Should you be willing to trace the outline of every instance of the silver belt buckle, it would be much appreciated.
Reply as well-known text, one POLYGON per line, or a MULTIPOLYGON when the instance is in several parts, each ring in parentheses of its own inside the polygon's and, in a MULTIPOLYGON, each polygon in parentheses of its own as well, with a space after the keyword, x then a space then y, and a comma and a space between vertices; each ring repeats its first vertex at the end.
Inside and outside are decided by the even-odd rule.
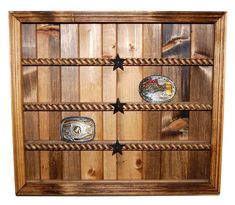
POLYGON ((66 117, 68 118, 64 118, 61 122, 60 133, 62 140, 72 142, 87 142, 93 140, 95 136, 95 123, 93 119, 86 117, 66 117))
POLYGON ((161 75, 152 75, 147 77, 146 77, 140 82, 139 87, 139 93, 142 98, 147 102, 152 103, 165 103, 172 100, 176 93, 176 86, 174 82, 168 77, 161 75))

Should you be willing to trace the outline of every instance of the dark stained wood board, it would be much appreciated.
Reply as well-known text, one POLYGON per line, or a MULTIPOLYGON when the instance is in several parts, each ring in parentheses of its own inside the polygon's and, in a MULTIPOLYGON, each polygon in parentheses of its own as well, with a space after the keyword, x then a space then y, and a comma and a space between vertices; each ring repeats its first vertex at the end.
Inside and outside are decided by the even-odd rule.
MULTIPOLYGON (((128 14, 118 14, 118 22, 112 21, 104 23, 104 19, 101 12, 99 18, 103 20, 92 22, 88 20, 92 13, 87 13, 87 24, 82 13, 75 13, 76 21, 67 21, 67 13, 61 13, 61 19, 54 22, 50 15, 58 17, 59 13, 44 13, 48 21, 33 21, 29 22, 28 18, 34 15, 38 19, 38 13, 27 13, 13 12, 10 16, 11 20, 12 52, 21 47, 23 59, 44 58, 115 58, 117 53, 124 58, 202 58, 213 59, 217 64, 213 66, 192 66, 188 65, 158 66, 124 66, 124 71, 118 69, 113 71, 112 66, 79 66, 42 65, 22 66, 22 80, 16 70, 21 63, 15 53, 12 54, 12 76, 19 80, 13 83, 14 96, 13 116, 18 120, 14 125, 15 151, 23 155, 15 156, 15 160, 21 156, 20 160, 24 162, 18 165, 24 172, 16 171, 16 190, 18 195, 126 195, 191 194, 219 193, 219 176, 214 167, 215 162, 220 170, 219 159, 221 134, 216 141, 216 133, 212 128, 217 126, 217 131, 222 128, 222 121, 212 121, 223 114, 221 110, 216 114, 214 105, 221 105, 221 99, 217 98, 217 104, 213 101, 215 91, 214 81, 223 83, 223 55, 218 56, 215 51, 223 48, 224 36, 220 35, 224 28, 224 13, 197 13, 202 19, 197 22, 189 20, 195 13, 181 13, 180 18, 171 19, 173 13, 163 14, 169 21, 162 20, 161 13, 133 13, 137 16, 142 14, 144 21, 127 22, 128 14), (143 78, 153 74, 163 75, 170 78, 175 82, 177 89, 176 95, 171 103, 204 103, 211 104, 212 110, 197 111, 187 110, 165 111, 127 111, 123 114, 119 113, 115 114, 109 111, 36 111, 24 111, 22 103, 99 103, 106 103, 115 102, 117 98, 126 103, 145 103, 138 93, 138 85, 143 78), (110 142, 114 143, 118 139, 124 143, 166 143, 171 144, 184 143, 195 144, 206 143, 210 145, 209 149, 198 150, 194 147, 191 151, 182 149, 183 145, 173 150, 168 150, 164 145, 164 151, 136 150, 128 151, 124 150, 122 155, 116 154, 112 156, 112 151, 72 151, 72 149, 64 151, 51 151, 47 148, 43 151, 25 151, 24 147, 28 142, 35 143, 40 146, 40 142, 61 142, 59 131, 60 121, 67 116, 84 116, 91 117, 96 122, 96 135, 94 142, 102 143, 110 142), (110 182, 110 188, 99 189, 105 182, 110 182), (16 116, 15 108, 20 107, 22 114, 16 116), (54 192, 47 188, 52 183, 55 188, 54 192), (22 92, 14 87, 18 86, 22 84, 22 92), (156 18, 155 22, 149 19, 151 15, 156 18), (214 39, 220 39, 221 43, 215 43, 214 39), (133 190, 132 184, 136 184, 137 188, 133 190), (24 100, 20 104, 19 95, 24 100), (79 14, 83 21, 79 23, 79 14), (216 76, 212 75, 216 67, 216 76), (21 25, 21 32, 16 29, 21 25), (85 192, 80 190, 87 187, 85 192), (177 192, 174 187, 179 187, 177 192)), ((129 20, 133 19, 132 13, 129 13, 129 20)), ((222 83, 217 89, 223 89, 222 83)))
MULTIPOLYGON (((29 102, 38 101, 38 89, 37 67, 33 66, 26 69, 23 68, 23 78, 24 96, 23 98, 25 102, 29 102)), ((26 24, 22 26, 22 57, 36 57, 36 24, 26 24)), ((24 113, 24 126, 25 124, 24 131, 25 139, 37 140, 39 139, 38 118, 38 112, 31 112, 27 113, 24 113), (30 126, 26 125, 30 124, 30 126)), ((39 152, 35 152, 33 153, 27 152, 25 155, 27 163, 26 168, 26 173, 27 179, 40 179, 40 163, 39 152)))
MULTIPOLYGON (((162 53, 161 49, 162 35, 162 24, 143 24, 143 57, 161 57, 162 53)), ((161 112, 149 112, 145 111, 147 112, 143 112, 142 117, 143 140, 160 140, 161 132, 161 112)), ((143 161, 145 162, 143 165, 143 179, 160 179, 160 158, 161 152, 143 152, 143 161)), ((143 67, 143 78, 157 73, 161 75, 161 66, 155 66, 151 67, 143 67)))
MULTIPOLYGON (((162 41, 162 56, 168 58, 175 57, 190 58, 190 41, 191 43, 190 34, 191 30, 190 28, 190 24, 163 24, 162 33, 163 38, 162 41)), ((175 111, 171 112, 165 111, 167 112, 162 112, 162 126, 161 139, 168 140, 187 140, 188 138, 187 130, 188 112, 186 111, 175 111), (186 123, 174 131, 169 130, 169 125, 175 121, 179 121, 183 119, 186 123)), ((161 179, 183 179, 187 178, 188 152, 164 152, 161 156, 161 179)), ((164 66, 162 69, 162 74, 169 77, 174 80, 177 89, 177 93, 173 100, 176 102, 179 101, 189 101, 189 70, 188 66, 182 66, 168 67, 164 66)))

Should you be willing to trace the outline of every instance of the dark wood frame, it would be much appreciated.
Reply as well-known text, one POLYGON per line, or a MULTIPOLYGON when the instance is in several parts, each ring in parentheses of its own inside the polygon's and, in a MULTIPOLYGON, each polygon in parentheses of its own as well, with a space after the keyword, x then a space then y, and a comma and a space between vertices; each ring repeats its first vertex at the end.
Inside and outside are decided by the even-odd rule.
POLYGON ((12 93, 13 130, 14 150, 15 178, 15 187, 17 195, 174 195, 197 194, 218 194, 220 190, 221 160, 223 123, 224 80, 224 62, 225 42, 226 12, 29 12, 19 11, 17 12, 9 12, 10 24, 11 50, 12 93), (213 23, 215 26, 215 39, 214 62, 213 94, 212 127, 211 156, 210 178, 209 182, 206 180, 196 181, 190 180, 178 182, 151 181, 80 181, 69 182, 63 181, 44 181, 40 182, 36 181, 26 181, 25 172, 24 140, 23 133, 23 108, 21 84, 22 84, 21 53, 21 23, 41 23, 43 22, 50 23, 90 23, 88 22, 105 23, 111 22, 118 23, 132 22, 147 23, 213 23))

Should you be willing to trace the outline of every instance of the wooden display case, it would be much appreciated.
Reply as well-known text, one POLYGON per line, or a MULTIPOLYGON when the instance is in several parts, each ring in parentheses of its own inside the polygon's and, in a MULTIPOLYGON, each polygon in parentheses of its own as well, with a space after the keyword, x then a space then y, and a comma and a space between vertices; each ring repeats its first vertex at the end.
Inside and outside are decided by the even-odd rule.
POLYGON ((15 182, 17 195, 171 195, 194 194, 218 194, 220 189, 222 126, 223 120, 224 66, 225 12, 10 12, 11 46, 13 128, 15 168, 15 182), (139 95, 138 87, 141 79, 154 74, 161 75, 171 78, 177 89, 174 99, 169 102, 158 104, 147 103, 139 95), (93 141, 85 143, 71 143, 62 141, 59 132, 61 119, 71 116, 91 117, 96 123, 96 135, 93 141), (124 60, 124 70, 119 69, 113 70, 113 60, 118 53, 124 60), (113 115, 113 104, 119 98, 123 104, 124 114, 118 112, 113 115), (116 153, 112 155, 113 149, 112 145, 117 139, 123 145, 122 154, 116 153))

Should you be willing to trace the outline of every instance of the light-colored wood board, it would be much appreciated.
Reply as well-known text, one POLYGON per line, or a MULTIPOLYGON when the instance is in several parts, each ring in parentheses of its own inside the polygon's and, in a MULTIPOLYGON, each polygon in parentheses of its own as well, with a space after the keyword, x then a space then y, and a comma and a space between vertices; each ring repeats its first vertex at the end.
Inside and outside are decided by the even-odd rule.
MULTIPOLYGON (((85 67, 80 67, 80 102, 100 102, 102 99, 102 67, 85 67)), ((102 53, 102 30, 101 24, 79 24, 79 51, 80 57, 101 57, 102 53)), ((103 179, 103 156, 102 152, 90 151, 92 152, 81 152, 81 179, 83 180, 88 179, 92 180, 103 179)), ((103 132, 102 113, 98 112, 80 112, 81 116, 91 117, 95 122, 96 126, 96 135, 94 140, 102 140, 103 136, 103 132)))
MULTIPOLYGON (((162 57, 182 57, 186 58, 190 57, 190 24, 162 24, 162 57)), ((161 152, 161 179, 183 179, 187 178, 187 170, 188 152, 161 152), (179 163, 180 160, 184 163, 179 163)), ((167 67, 169 66, 162 66, 162 74, 168 77, 174 81, 177 89, 173 102, 182 101, 188 101, 189 95, 188 87, 189 85, 189 67, 175 66, 167 67)), ((188 111, 176 111, 170 112, 165 110, 162 114, 162 127, 161 140, 188 140, 187 123, 185 123, 184 127, 180 128, 179 132, 173 133, 168 129, 172 122, 184 119, 187 121, 188 117, 188 111), (183 128, 184 132, 181 131, 183 128)))
MULTIPOLYGON (((117 51, 121 58, 133 57, 142 57, 142 24, 117 24, 117 31, 118 47, 117 51)), ((127 67, 124 71, 118 70, 117 77, 117 96, 121 102, 141 102, 142 100, 138 93, 138 85, 142 78, 142 67, 138 67, 127 67)), ((118 140, 142 140, 142 112, 125 112, 125 114, 117 113, 118 117, 118 140)), ((118 180, 127 179, 131 180, 136 179, 141 179, 142 177, 143 165, 142 152, 136 151, 131 152, 123 152, 124 155, 118 156, 118 180)))
MULTIPOLYGON (((161 58, 161 34, 162 36, 161 28, 161 24, 143 24, 143 53, 142 57, 151 58, 161 58)), ((152 111, 148 112, 143 112, 142 121, 143 130, 142 131, 143 135, 142 137, 144 141, 151 140, 160 140, 161 130, 161 112, 156 112, 152 111)), ((160 178, 160 152, 150 152, 146 151, 148 152, 143 152, 143 179, 151 180, 160 178)), ((143 78, 152 75, 156 74, 157 75, 161 74, 161 66, 143 66, 143 78)))
MULTIPOLYGON (((79 102, 79 91, 80 93, 79 84, 80 86, 79 79, 79 67, 75 66, 61 66, 61 102, 79 102)), ((79 45, 78 38, 78 24, 60 24, 60 40, 61 58, 75 58, 79 56, 78 49, 79 45)), ((79 180, 81 177, 81 165, 80 152, 73 152, 67 151, 69 152, 63 152, 63 180, 79 180)), ((72 116, 76 117, 80 116, 80 112, 62 112, 62 119, 66 117, 72 117, 72 116)))
MULTIPOLYGON (((39 102, 46 102, 44 101, 53 102, 60 102, 61 100, 60 70, 60 67, 52 66, 54 67, 49 67, 43 66, 38 69, 38 98, 39 102)), ((60 28, 59 24, 37 24, 37 57, 49 57, 51 58, 60 56, 60 28)), ((48 139, 55 140, 60 139, 59 134, 59 128, 61 117, 61 112, 39 112, 39 138, 43 140, 48 139)), ((41 179, 62 179, 62 153, 58 152, 49 153, 47 152, 40 152, 41 172, 41 179)))
MULTIPOLYGON (((115 58, 116 54, 117 45, 116 44, 116 37, 117 33, 116 28, 116 24, 102 24, 102 58, 115 58)), ((103 102, 116 102, 116 92, 117 88, 116 85, 117 75, 117 71, 113 71, 113 66, 103 66, 103 82, 102 86, 103 92, 103 102)), ((117 121, 116 116, 111 112, 103 112, 103 140, 111 140, 116 141, 117 133, 117 121)), ((103 167, 104 179, 113 179, 113 180, 117 179, 117 157, 112 155, 112 152, 103 152, 103 167)))

